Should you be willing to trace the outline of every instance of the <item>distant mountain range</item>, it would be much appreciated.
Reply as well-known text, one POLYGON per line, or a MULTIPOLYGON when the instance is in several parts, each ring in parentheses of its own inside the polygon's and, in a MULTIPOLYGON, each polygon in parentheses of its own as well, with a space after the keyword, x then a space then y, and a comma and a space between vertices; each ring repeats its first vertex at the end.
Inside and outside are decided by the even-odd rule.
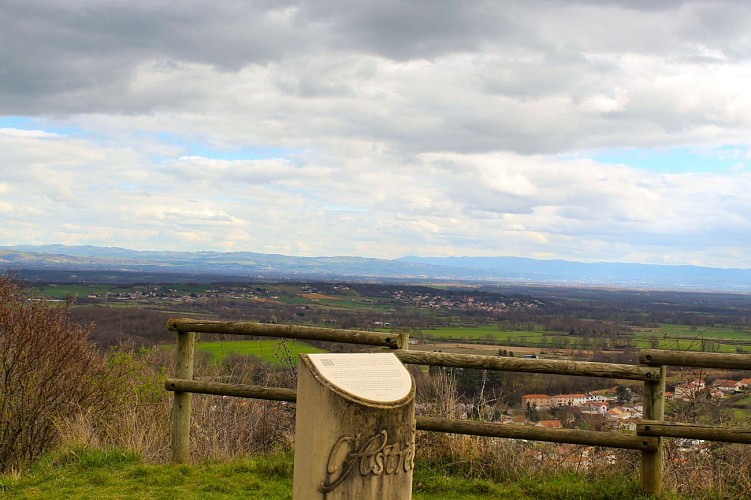
POLYGON ((561 260, 543 260, 515 257, 405 257, 395 260, 354 257, 302 257, 244 252, 187 252, 139 251, 109 247, 47 245, 43 246, 0 246, 0 268, 17 270, 80 271, 108 271, 142 273, 208 275, 255 279, 280 279, 407 280, 417 282, 453 281, 487 283, 544 284, 633 288, 751 292, 751 269, 726 269, 691 266, 674 266, 604 262, 586 263, 561 260))

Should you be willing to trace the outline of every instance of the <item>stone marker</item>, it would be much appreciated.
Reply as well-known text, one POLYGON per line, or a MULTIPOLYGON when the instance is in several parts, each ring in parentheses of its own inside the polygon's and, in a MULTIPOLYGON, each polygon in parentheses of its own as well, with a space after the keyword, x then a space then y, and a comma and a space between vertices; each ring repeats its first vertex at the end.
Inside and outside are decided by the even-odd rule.
POLYGON ((293 497, 296 500, 319 499, 324 500, 341 499, 411 499, 412 474, 415 451, 414 386, 411 376, 393 353, 346 354, 301 354, 299 362, 297 392, 293 497))

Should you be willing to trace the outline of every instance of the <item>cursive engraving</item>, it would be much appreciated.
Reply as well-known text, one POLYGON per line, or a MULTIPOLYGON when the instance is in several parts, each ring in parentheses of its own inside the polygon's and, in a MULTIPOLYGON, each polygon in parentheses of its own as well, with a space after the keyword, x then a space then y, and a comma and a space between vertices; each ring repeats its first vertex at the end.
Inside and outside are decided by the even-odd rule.
POLYGON ((355 437, 345 436, 340 437, 332 447, 327 463, 327 478, 319 485, 318 490, 323 494, 331 491, 344 481, 353 469, 357 468, 362 476, 388 474, 397 474, 411 471, 414 466, 414 459, 415 449, 413 440, 406 441, 403 448, 397 443, 388 445, 388 432, 384 430, 366 439, 362 439, 359 433, 355 437))

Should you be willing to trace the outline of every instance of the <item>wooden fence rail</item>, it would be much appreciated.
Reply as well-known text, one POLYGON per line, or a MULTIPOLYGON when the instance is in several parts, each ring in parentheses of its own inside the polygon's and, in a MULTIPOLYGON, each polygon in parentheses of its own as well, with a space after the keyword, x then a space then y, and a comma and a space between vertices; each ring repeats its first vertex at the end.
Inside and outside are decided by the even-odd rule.
POLYGON ((688 366, 751 370, 751 355, 685 352, 646 349, 640 351, 640 365, 537 359, 526 359, 413 351, 407 351, 409 338, 407 333, 383 333, 352 330, 244 322, 221 322, 179 318, 168 320, 168 329, 177 332, 177 345, 175 378, 166 379, 165 388, 174 393, 172 421, 172 461, 183 463, 188 462, 191 394, 196 393, 295 402, 297 395, 293 389, 192 380, 195 333, 263 336, 367 345, 392 349, 402 363, 436 366, 610 378, 644 381, 644 419, 639 422, 635 433, 598 432, 573 429, 552 429, 430 417, 416 417, 417 430, 564 443, 640 450, 642 454, 641 482, 644 492, 659 495, 662 487, 663 437, 696 439, 751 444, 751 430, 722 428, 664 422, 666 366, 688 366))
MULTIPOLYGON (((657 450, 657 438, 607 432, 572 429, 551 429, 484 422, 417 416, 416 421, 416 429, 421 430, 461 434, 531 440, 641 450, 657 450)), ((194 393, 242 397, 269 400, 296 402, 297 395, 295 390, 286 388, 271 388, 263 386, 176 379, 166 379, 165 388, 169 391, 181 391, 194 393)))
POLYGON ((385 333, 366 331, 277 324, 246 322, 227 322, 200 320, 180 318, 181 319, 169 319, 168 324, 169 331, 184 332, 260 336, 308 340, 315 340, 385 347, 393 349, 406 349, 409 335, 405 333, 385 333))
POLYGON ((747 370, 751 370, 751 354, 735 354, 677 351, 650 349, 640 349, 639 359, 640 363, 652 366, 679 366, 747 370))
POLYGON ((528 359, 481 355, 456 354, 421 351, 404 351, 400 350, 393 352, 402 363, 449 367, 471 368, 518 372, 538 373, 637 380, 646 381, 659 379, 660 373, 660 368, 597 362, 585 362, 562 360, 528 359))
POLYGON ((641 420, 637 425, 637 434, 644 436, 660 436, 678 438, 693 439, 745 444, 751 444, 751 429, 734 428, 671 422, 645 420, 641 420))

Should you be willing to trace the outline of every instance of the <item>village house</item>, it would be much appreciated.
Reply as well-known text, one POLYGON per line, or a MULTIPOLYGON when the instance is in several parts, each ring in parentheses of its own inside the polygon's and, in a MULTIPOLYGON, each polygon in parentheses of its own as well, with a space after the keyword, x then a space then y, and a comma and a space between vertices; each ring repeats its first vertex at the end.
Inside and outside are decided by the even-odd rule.
POLYGON ((578 410, 581 415, 592 416, 598 415, 602 415, 597 408, 587 404, 587 405, 582 406, 578 407, 578 410))
POLYGON ((608 399, 604 394, 590 393, 586 395, 586 402, 587 404, 597 402, 604 402, 608 400, 608 399))
POLYGON ((590 394, 594 396, 598 396, 603 398, 603 400, 608 401, 615 399, 618 392, 617 386, 611 387, 613 388, 604 389, 593 391, 592 390, 590 394))
POLYGON ((724 393, 733 394, 741 389, 739 386, 740 382, 738 381, 718 379, 712 383, 713 388, 720 390, 724 393))
POLYGON ((570 406, 580 406, 586 403, 587 396, 584 394, 563 394, 559 395, 555 395, 551 397, 551 405, 555 407, 570 406))
POLYGON ((553 428, 558 429, 562 428, 562 425, 560 421, 556 419, 552 419, 554 420, 542 420, 535 423, 535 427, 549 428, 553 428))
POLYGON ((609 408, 608 403, 604 402, 592 402, 579 407, 580 414, 589 415, 606 415, 609 408))
POLYGON ((636 419, 641 419, 643 415, 643 407, 641 406, 636 406, 632 407, 623 407, 623 409, 629 417, 629 418, 636 419))
POLYGON ((625 410, 622 406, 615 406, 607 411, 606 413, 609 418, 619 420, 625 420, 631 418, 630 413, 625 410))
POLYGON ((529 408, 546 409, 551 408, 552 403, 550 396, 543 394, 528 394, 522 396, 521 400, 522 404, 522 408, 529 408))
POLYGON ((714 388, 709 391, 709 395, 711 399, 720 399, 724 397, 725 393, 719 389, 715 388, 714 388))
POLYGON ((705 388, 705 383, 701 380, 693 380, 683 384, 675 385, 674 395, 674 399, 689 401, 695 400, 698 396, 705 388))

